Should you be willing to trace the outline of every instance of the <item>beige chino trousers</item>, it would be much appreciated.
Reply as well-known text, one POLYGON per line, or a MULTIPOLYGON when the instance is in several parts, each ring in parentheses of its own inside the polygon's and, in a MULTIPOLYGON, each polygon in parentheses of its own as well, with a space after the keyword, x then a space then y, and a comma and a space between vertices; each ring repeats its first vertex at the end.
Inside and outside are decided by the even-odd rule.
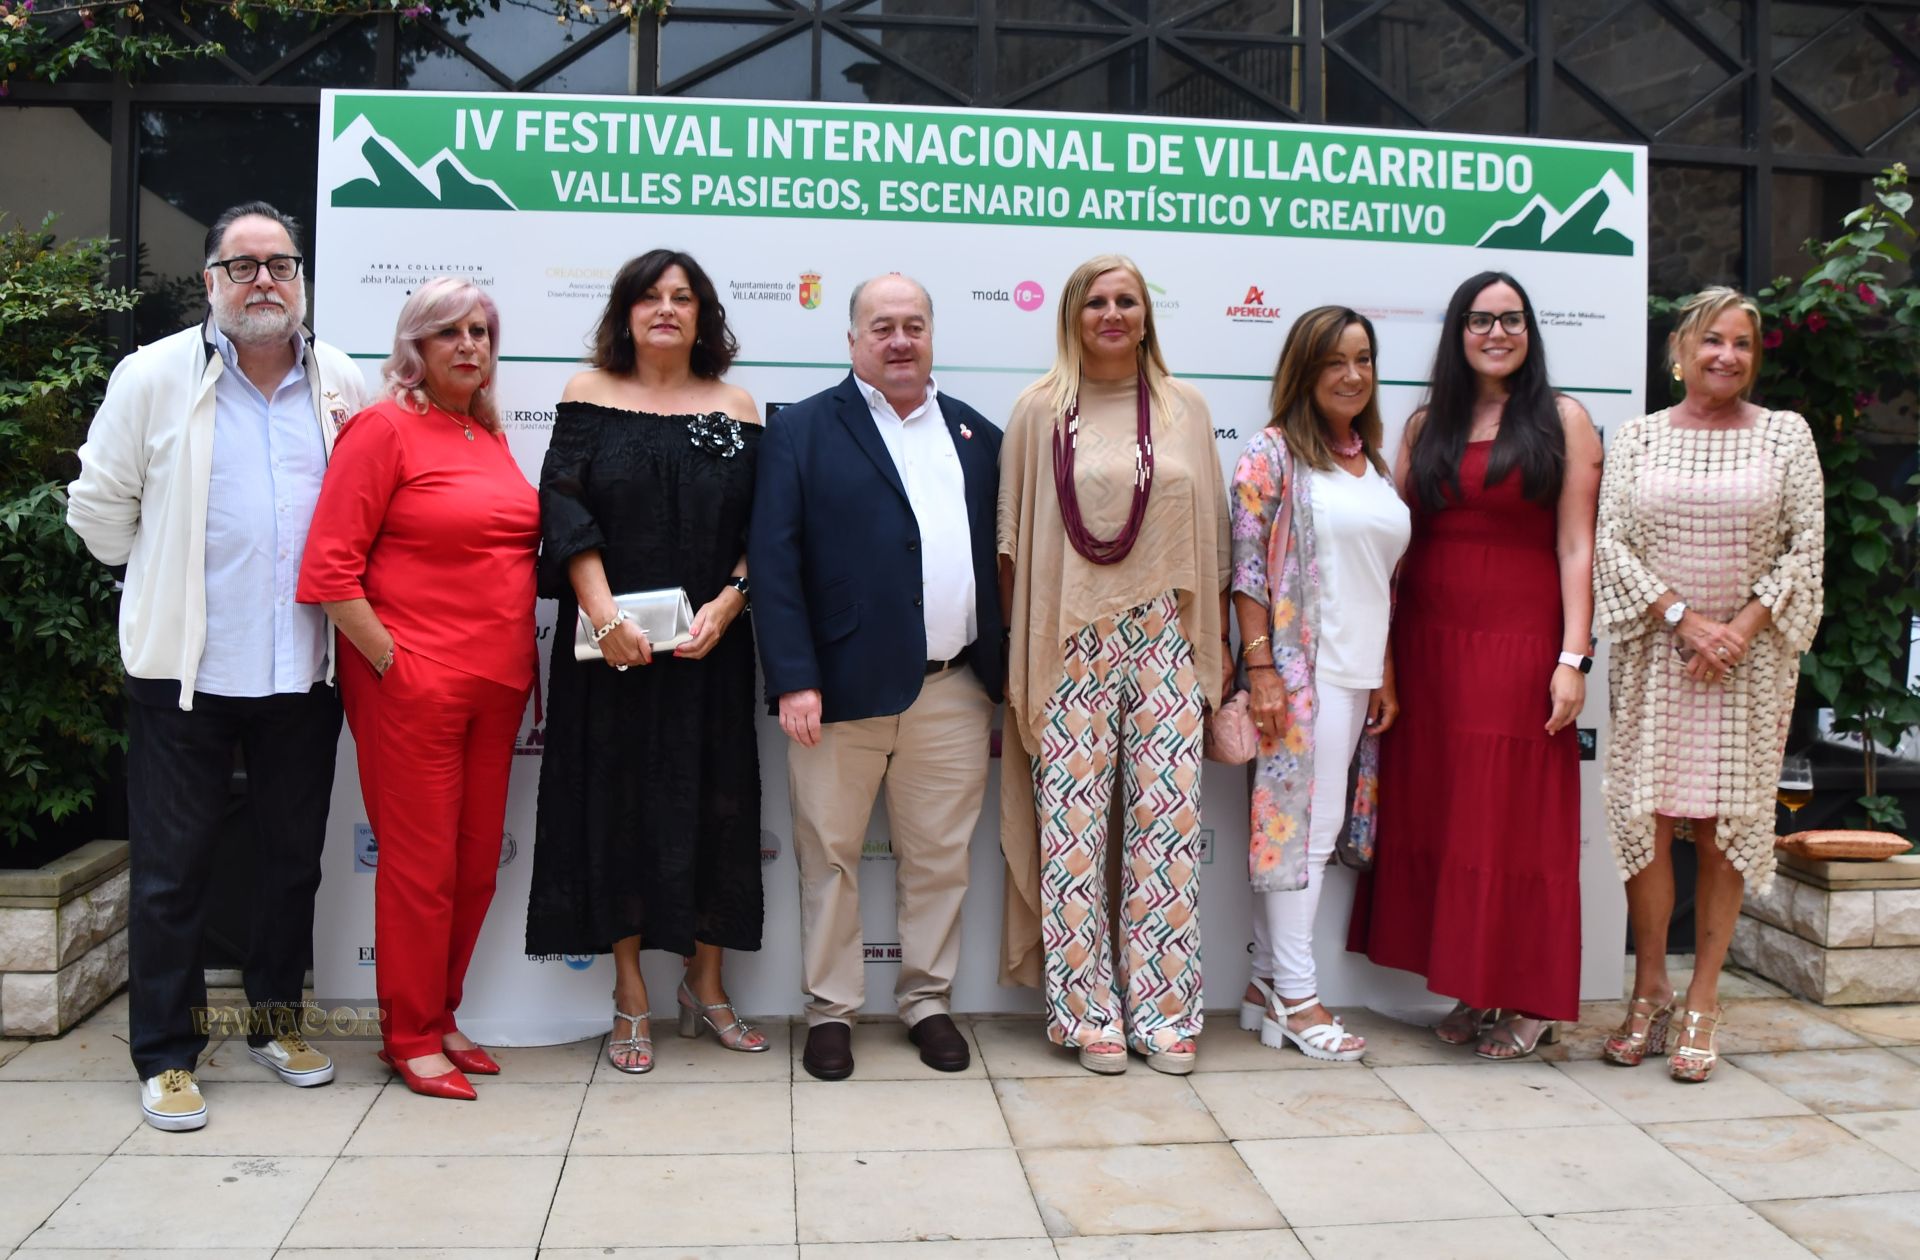
POLYGON ((951 987, 960 956, 961 912, 968 878, 970 844, 985 792, 993 704, 970 669, 962 666, 928 677, 914 703, 901 714, 824 724, 818 746, 789 745, 788 767, 796 854, 801 876, 803 948, 808 1023, 851 1022, 865 1001, 859 885, 863 844, 877 793, 884 783, 896 878, 901 967, 894 991, 898 1010, 908 1024, 949 1011, 951 987))

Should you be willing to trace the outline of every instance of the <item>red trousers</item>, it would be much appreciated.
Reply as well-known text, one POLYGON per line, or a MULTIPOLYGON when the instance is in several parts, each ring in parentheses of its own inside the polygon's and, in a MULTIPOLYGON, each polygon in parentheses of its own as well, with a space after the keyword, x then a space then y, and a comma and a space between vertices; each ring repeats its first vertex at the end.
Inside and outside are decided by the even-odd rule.
POLYGON ((375 883, 376 981, 385 1046, 398 1059, 440 1053, 443 1035, 453 1032, 468 966, 495 888, 513 747, 529 692, 456 670, 400 648, 386 674, 380 677, 343 636, 339 642, 339 678, 347 722, 354 735, 363 797, 378 852, 375 883))

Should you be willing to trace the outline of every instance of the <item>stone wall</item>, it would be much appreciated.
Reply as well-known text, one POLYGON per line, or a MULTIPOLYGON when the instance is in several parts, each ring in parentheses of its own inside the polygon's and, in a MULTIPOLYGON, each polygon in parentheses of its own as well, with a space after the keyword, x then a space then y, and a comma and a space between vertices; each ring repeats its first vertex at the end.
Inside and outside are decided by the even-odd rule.
POLYGON ((8 1037, 56 1035, 76 1023, 126 983, 129 882, 125 842, 95 842, 40 870, 0 872, 0 1034, 8 1037))
POLYGON ((1732 960, 1802 996, 1829 1005, 1920 1001, 1920 854, 1876 863, 1810 862, 1784 857, 1771 891, 1747 897, 1733 939, 1732 960))

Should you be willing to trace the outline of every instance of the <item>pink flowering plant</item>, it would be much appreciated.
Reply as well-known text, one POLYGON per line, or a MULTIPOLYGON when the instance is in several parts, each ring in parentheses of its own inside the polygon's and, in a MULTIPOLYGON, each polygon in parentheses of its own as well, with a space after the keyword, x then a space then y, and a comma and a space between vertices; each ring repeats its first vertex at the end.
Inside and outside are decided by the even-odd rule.
POLYGON ((227 0, 223 3, 192 4, 185 0, 0 0, 0 97, 6 96, 13 81, 54 81, 83 69, 137 78, 167 61, 215 55, 224 50, 218 42, 199 42, 183 36, 166 18, 189 24, 199 15, 222 14, 254 31, 264 22, 304 21, 314 27, 340 20, 392 14, 407 22, 434 19, 451 22, 472 19, 506 4, 553 14, 558 25, 593 24, 608 20, 632 22, 647 14, 664 20, 672 0, 227 0))
MULTIPOLYGON (((1858 801, 1870 826, 1905 833, 1907 823, 1893 795, 1878 792, 1878 748, 1891 748, 1920 721, 1920 694, 1909 685, 1905 667, 1913 618, 1920 610, 1915 491, 1920 474, 1906 475, 1890 490, 1874 475, 1874 446, 1898 443, 1912 452, 1916 378, 1920 380, 1920 286, 1915 285, 1907 245, 1915 237, 1907 168, 1898 163, 1875 177, 1873 200, 1846 216, 1838 237, 1806 244, 1815 266, 1799 279, 1782 277, 1756 295, 1764 317, 1762 369, 1753 396, 1765 406, 1797 411, 1809 421, 1820 452, 1826 495, 1825 608, 1818 640, 1802 660, 1802 676, 1834 714, 1833 730, 1862 736, 1865 793, 1858 801)), ((1673 310, 1675 303, 1655 302, 1656 312, 1673 310)))

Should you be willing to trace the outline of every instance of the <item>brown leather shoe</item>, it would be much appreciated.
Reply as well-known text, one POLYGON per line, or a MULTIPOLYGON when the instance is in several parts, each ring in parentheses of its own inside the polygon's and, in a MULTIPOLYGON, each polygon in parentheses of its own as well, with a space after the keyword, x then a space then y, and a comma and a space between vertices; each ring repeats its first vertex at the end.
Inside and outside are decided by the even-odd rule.
POLYGON ((970 1065, 970 1050, 967 1042, 948 1014, 934 1014, 924 1018, 908 1030, 909 1041, 919 1047, 921 1062, 936 1070, 946 1072, 964 1071, 970 1065))
POLYGON ((849 1024, 837 1022, 826 1022, 810 1027, 802 1057, 803 1068, 813 1077, 825 1081, 841 1080, 851 1076, 854 1068, 849 1024))

